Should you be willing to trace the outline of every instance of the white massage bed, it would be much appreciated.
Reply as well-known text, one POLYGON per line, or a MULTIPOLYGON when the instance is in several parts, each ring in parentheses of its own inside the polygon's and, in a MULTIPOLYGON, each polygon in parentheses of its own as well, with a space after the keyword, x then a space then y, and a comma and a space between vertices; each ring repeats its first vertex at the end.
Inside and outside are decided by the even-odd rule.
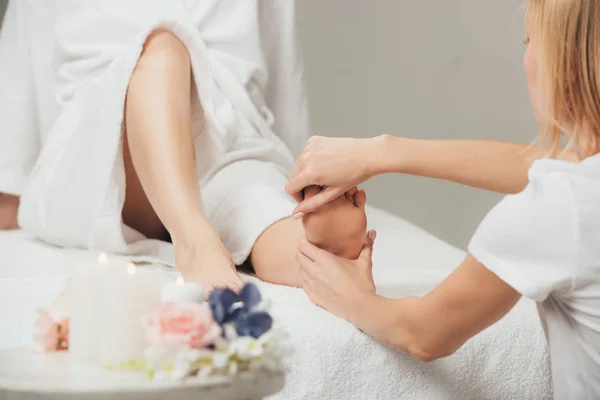
MULTIPOLYGON (((285 389, 271 399, 461 399, 551 399, 549 360, 546 344, 533 301, 522 300, 508 316, 470 341, 453 356, 430 363, 424 363, 380 345, 344 321, 311 304, 302 290, 260 283, 262 291, 272 299, 274 316, 288 330, 295 353, 291 356, 285 389)), ((32 329, 35 307, 48 305, 61 290, 68 275, 82 266, 84 261, 93 262, 97 254, 76 250, 57 249, 39 242, 20 231, 0 233, 0 349, 32 345, 32 329)), ((463 253, 402 219, 372 208, 369 212, 369 226, 379 231, 374 256, 374 276, 380 293, 392 297, 423 293, 442 280, 462 260, 463 253)))

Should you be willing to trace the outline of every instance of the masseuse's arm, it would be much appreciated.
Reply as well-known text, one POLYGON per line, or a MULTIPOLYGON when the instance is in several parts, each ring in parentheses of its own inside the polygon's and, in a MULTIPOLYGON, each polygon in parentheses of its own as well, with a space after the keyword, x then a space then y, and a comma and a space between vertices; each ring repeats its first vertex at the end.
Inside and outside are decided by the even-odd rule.
POLYGON ((402 173, 446 180, 482 189, 505 194, 520 192, 528 183, 527 172, 536 155, 536 149, 529 145, 516 143, 492 141, 470 140, 422 140, 384 136, 374 140, 380 140, 380 156, 376 162, 377 174, 388 173, 402 173))
POLYGON ((396 349, 405 351, 418 359, 429 361, 451 355, 468 340, 503 317, 519 300, 520 294, 468 254, 462 265, 436 288, 423 297, 410 297, 398 299, 390 299, 375 295, 365 298, 363 302, 350 317, 353 324, 374 338, 396 349))
POLYGON ((313 302, 327 310, 344 318, 375 339, 396 349, 404 351, 421 360, 429 361, 452 354, 469 339, 501 318, 513 307, 520 297, 518 292, 481 264, 469 254, 461 265, 437 287, 423 297, 408 297, 397 299, 384 298, 376 294, 372 276, 371 255, 374 236, 371 231, 366 245, 357 260, 344 260, 305 242, 301 243, 297 257, 303 282, 303 288, 313 302))
POLYGON ((380 341, 424 360, 433 360, 453 353, 472 337, 504 316, 515 304, 522 295, 542 303, 555 290, 567 290, 572 287, 578 266, 572 261, 577 259, 579 247, 577 232, 578 222, 571 211, 575 206, 571 179, 539 168, 531 177, 533 182, 517 195, 507 196, 490 211, 478 228, 468 246, 469 252, 456 270, 430 292, 422 296, 397 299, 388 299, 377 295, 372 273, 372 248, 375 235, 370 231, 358 260, 346 260, 326 252, 304 241, 300 243, 297 258, 305 292, 314 303, 350 321, 365 332, 380 341))
POLYGON ((313 197, 301 202, 294 212, 313 212, 355 186, 374 176, 387 173, 400 173, 442 179, 504 194, 520 192, 528 183, 527 173, 532 161, 545 155, 533 146, 523 144, 493 141, 467 140, 451 140, 445 141, 412 139, 384 135, 369 139, 359 139, 314 137, 310 139, 303 153, 298 160, 286 188, 287 192, 301 201, 299 194, 303 188, 312 185, 324 186, 325 190, 313 197))

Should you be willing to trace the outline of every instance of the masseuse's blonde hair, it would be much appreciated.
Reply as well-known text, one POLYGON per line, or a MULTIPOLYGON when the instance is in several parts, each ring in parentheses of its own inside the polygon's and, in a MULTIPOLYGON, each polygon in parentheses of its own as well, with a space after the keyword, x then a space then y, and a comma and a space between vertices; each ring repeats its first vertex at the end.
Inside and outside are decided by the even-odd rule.
POLYGON ((540 93, 541 133, 541 138, 550 149, 549 156, 554 157, 559 154, 559 140, 563 134, 570 138, 568 149, 576 149, 579 154, 585 157, 600 152, 600 73, 600 0, 527 0, 527 25, 529 34, 534 35, 537 44, 539 69, 538 82, 540 93))

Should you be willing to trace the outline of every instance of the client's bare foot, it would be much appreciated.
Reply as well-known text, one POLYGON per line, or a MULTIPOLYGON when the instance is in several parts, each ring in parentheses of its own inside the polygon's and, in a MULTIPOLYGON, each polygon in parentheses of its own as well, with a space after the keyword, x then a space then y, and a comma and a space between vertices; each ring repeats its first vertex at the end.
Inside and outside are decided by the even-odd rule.
POLYGON ((19 197, 12 195, 0 193, 0 230, 6 230, 19 229, 17 221, 17 217, 19 205, 19 197))
MULTIPOLYGON (((359 189, 349 193, 320 208, 317 212, 306 214, 303 218, 303 223, 307 240, 313 244, 336 255, 349 259, 354 259, 358 258, 365 240, 367 225, 367 221, 365 212, 366 196, 364 190, 359 189)), ((304 191, 304 198, 310 198, 322 189, 318 186, 309 186, 304 191)))
POLYGON ((243 284, 237 272, 230 255, 216 232, 210 227, 203 229, 180 240, 173 238, 173 243, 175 250, 175 259, 177 268, 181 271, 186 281, 191 281, 200 283, 205 286, 206 293, 217 287, 228 287, 236 291, 240 289, 243 284))

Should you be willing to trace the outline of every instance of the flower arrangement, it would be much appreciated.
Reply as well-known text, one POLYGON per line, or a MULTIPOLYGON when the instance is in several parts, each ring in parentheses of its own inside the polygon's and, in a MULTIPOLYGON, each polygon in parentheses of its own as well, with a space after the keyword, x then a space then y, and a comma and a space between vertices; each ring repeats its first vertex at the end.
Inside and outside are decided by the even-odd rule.
MULTIPOLYGON (((263 299, 256 285, 247 282, 239 293, 227 288, 216 288, 210 294, 207 302, 181 300, 164 302, 155 310, 144 317, 142 323, 147 345, 142 359, 130 360, 121 364, 106 366, 110 369, 145 371, 148 376, 154 379, 181 379, 192 376, 203 378, 213 375, 231 376, 258 369, 282 371, 284 358, 290 352, 285 335, 275 324, 269 312, 270 304, 263 299)), ((48 310, 39 310, 36 326, 36 340, 43 351, 48 352, 69 350, 69 318, 54 319, 48 310)))
POLYGON ((222 375, 231 376, 255 369, 281 370, 284 356, 289 352, 283 333, 273 327, 273 320, 268 312, 269 304, 263 301, 257 286, 248 282, 238 294, 227 288, 216 288, 209 294, 208 303, 197 304, 182 302, 164 304, 157 312, 149 316, 144 322, 150 343, 145 352, 147 374, 155 379, 179 379, 190 376, 206 377, 212 375, 222 375))

